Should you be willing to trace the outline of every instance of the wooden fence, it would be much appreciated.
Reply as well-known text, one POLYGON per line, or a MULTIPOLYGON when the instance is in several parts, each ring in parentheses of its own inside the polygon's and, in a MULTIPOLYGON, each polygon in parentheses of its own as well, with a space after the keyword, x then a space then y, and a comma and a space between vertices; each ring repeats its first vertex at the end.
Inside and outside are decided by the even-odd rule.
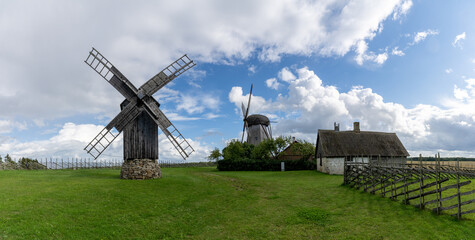
POLYGON ((461 219, 464 214, 475 213, 475 200, 474 196, 475 190, 475 184, 471 184, 475 177, 475 173, 474 169, 468 168, 462 168, 459 163, 455 166, 441 166, 440 161, 440 155, 436 155, 438 160, 433 164, 425 164, 420 160, 418 164, 410 163, 401 164, 401 159, 391 159, 375 161, 364 163, 345 161, 344 166, 344 184, 348 186, 368 192, 372 194, 379 194, 384 197, 388 197, 394 200, 402 200, 403 203, 413 205, 422 209, 427 208, 431 209, 438 214, 444 212, 461 219))
MULTIPOLYGON (((36 159, 30 159, 30 161, 23 162, 23 163, 19 160, 13 159, 13 162, 5 162, 0 164, 0 170, 18 170, 22 169, 41 170, 72 169, 81 169, 104 168, 111 168, 120 169, 123 163, 123 159, 106 159, 96 160, 89 158, 69 158, 65 159, 61 158, 38 158, 36 159)), ((159 165, 161 168, 176 167, 195 167, 212 166, 216 166, 216 162, 194 162, 178 161, 162 160, 158 160, 159 165)))

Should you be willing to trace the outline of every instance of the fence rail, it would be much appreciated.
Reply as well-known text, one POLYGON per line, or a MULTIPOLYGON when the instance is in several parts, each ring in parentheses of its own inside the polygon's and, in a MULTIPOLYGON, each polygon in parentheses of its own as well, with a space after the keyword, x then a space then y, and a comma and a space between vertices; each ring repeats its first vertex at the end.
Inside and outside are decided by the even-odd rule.
MULTIPOLYGON (((12 159, 12 161, 0 163, 0 170, 19 170, 23 169, 36 170, 48 170, 71 169, 81 169, 104 168, 109 168, 120 169, 123 163, 123 159, 107 159, 95 160, 91 158, 66 158, 68 159, 60 158, 39 158, 35 159, 27 159, 27 161, 22 161, 22 159, 12 159)), ((159 166, 163 168, 174 167, 191 167, 214 166, 217 164, 213 162, 190 162, 180 161, 158 160, 159 166)))
POLYGON ((429 208, 438 214, 444 212, 461 219, 464 214, 475 213, 475 197, 475 186, 472 182, 475 177, 475 170, 469 167, 465 168, 461 167, 459 162, 454 166, 442 166, 440 160, 440 155, 436 156, 437 161, 433 164, 423 164, 421 155, 418 165, 413 161, 409 163, 401 164, 402 160, 394 159, 371 161, 366 163, 360 162, 344 161, 344 184, 348 186, 368 192, 372 194, 378 194, 384 197, 388 197, 394 200, 402 200, 404 204, 412 205, 422 208, 429 208))

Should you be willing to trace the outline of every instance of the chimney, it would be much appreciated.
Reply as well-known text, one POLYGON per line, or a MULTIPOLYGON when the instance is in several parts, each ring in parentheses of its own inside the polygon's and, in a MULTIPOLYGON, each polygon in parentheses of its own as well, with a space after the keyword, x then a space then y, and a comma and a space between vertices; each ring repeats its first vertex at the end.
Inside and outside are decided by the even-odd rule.
POLYGON ((360 129, 359 122, 354 122, 353 124, 354 128, 354 132, 359 133, 360 131, 360 129))
POLYGON ((335 121, 334 123, 334 131, 339 131, 339 123, 338 125, 335 121))

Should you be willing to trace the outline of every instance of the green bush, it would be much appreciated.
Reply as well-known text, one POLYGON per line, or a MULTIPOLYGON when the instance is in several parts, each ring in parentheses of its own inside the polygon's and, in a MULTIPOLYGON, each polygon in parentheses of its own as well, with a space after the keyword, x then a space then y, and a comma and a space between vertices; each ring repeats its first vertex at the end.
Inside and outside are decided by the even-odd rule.
POLYGON ((254 148, 254 145, 249 144, 246 142, 241 143, 241 142, 236 140, 232 140, 222 151, 222 154, 223 160, 236 160, 240 159, 249 158, 251 157, 251 154, 254 148))
POLYGON ((281 162, 284 162, 286 171, 299 170, 306 170, 315 169, 315 163, 306 159, 294 160, 288 160, 266 159, 263 160, 259 159, 243 159, 231 160, 219 160, 217 168, 221 171, 281 171, 281 162))
MULTIPOLYGON (((218 165, 218 170, 225 171, 277 171, 281 170, 281 162, 285 162, 285 170, 298 170, 315 169, 315 164, 311 161, 307 161, 315 149, 311 143, 305 142, 297 142, 293 145, 291 154, 301 154, 302 158, 298 160, 279 160, 278 158, 283 154, 283 150, 292 143, 291 138, 289 137, 277 137, 279 138, 265 140, 256 146, 243 142, 232 140, 222 151, 222 155, 223 159, 217 161, 218 165)), ((220 150, 216 149, 209 156, 218 156, 220 150)))

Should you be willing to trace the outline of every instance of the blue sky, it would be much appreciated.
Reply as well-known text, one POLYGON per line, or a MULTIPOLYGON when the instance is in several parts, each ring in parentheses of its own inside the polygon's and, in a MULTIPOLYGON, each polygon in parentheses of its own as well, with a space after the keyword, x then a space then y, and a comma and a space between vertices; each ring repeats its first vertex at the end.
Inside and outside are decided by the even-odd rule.
MULTIPOLYGON (((215 147, 223 148, 230 139, 240 138, 242 129, 241 102, 246 103, 250 85, 254 84, 250 113, 265 114, 275 121, 272 125, 274 135, 292 136, 314 142, 318 129, 333 128, 333 122, 340 122, 343 129, 350 129, 353 121, 360 121, 362 130, 396 132, 411 155, 432 155, 440 151, 443 156, 475 156, 475 58, 473 1, 418 1, 404 0, 382 1, 252 1, 226 2, 220 1, 151 3, 147 1, 120 1, 111 8, 110 2, 80 1, 1 1, 0 6, 0 140, 0 155, 39 157, 86 157, 83 147, 118 113, 122 96, 83 62, 91 48, 95 47, 138 87, 182 54, 187 53, 198 65, 157 92, 154 97, 161 103, 161 108, 196 150, 190 161, 201 161, 215 147)), ((179 156, 165 137, 160 134, 160 158, 164 160, 180 160, 179 156)), ((123 151, 120 138, 104 153, 104 157, 120 157, 123 151)))

